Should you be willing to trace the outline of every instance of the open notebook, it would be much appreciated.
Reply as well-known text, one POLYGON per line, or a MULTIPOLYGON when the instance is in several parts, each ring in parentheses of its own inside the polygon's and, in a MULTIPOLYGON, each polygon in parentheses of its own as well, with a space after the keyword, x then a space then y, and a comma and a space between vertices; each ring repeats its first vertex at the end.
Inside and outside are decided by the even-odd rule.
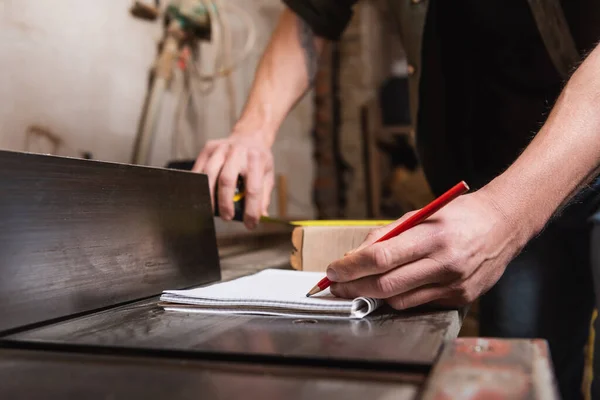
POLYGON ((167 310, 190 312, 238 314, 257 314, 296 317, 327 318, 362 318, 375 310, 382 304, 380 300, 363 297, 352 299, 343 299, 333 296, 328 289, 310 298, 306 298, 306 293, 323 277, 323 273, 269 269, 252 275, 221 283, 217 283, 210 286, 186 290, 169 290, 163 292, 159 304, 167 310))

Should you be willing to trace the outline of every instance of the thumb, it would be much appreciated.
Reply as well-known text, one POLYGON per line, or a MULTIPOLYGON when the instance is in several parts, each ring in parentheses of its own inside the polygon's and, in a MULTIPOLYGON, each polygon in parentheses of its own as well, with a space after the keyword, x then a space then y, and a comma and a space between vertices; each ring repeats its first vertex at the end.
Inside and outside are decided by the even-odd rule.
POLYGON ((352 254, 361 250, 371 245, 397 226, 399 225, 409 218, 419 210, 415 210, 407 213, 397 220, 389 224, 382 227, 371 230, 362 243, 356 248, 348 252, 344 256, 352 254))

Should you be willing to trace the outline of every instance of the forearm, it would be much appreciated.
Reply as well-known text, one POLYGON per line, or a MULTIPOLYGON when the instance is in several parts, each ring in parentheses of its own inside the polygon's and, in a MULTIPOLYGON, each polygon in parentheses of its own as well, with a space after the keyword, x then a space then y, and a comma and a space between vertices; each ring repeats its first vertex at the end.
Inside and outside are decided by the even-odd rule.
POLYGON ((597 47, 589 56, 571 78, 558 100, 547 121, 531 143, 517 160, 502 174, 480 191, 487 194, 510 219, 515 222, 516 228, 524 240, 528 240, 539 232, 557 209, 564 204, 596 175, 600 164, 600 80, 598 72, 600 68, 600 47, 597 47))
POLYGON ((311 85, 316 75, 319 56, 325 44, 325 40, 314 35, 310 27, 287 8, 282 14, 271 40, 259 64, 247 103, 241 116, 233 131, 233 135, 251 132, 260 132, 261 138, 269 147, 273 144, 277 131, 289 111, 311 85))

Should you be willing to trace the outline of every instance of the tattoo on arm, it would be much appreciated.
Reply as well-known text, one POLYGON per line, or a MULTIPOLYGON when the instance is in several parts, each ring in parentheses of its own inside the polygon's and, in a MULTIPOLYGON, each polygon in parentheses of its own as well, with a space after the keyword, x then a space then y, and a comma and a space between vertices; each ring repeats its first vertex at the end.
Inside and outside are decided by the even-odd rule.
POLYGON ((309 85, 312 85, 316 76, 318 65, 318 53, 315 44, 315 36, 310 26, 301 18, 297 17, 298 23, 298 35, 300 44, 304 51, 305 60, 307 71, 309 85))

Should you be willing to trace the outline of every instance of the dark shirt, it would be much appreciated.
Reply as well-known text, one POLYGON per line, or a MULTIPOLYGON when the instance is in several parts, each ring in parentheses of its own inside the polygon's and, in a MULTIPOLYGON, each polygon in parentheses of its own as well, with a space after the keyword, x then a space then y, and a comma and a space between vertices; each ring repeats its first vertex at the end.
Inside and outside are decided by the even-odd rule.
POLYGON ((350 21, 353 13, 352 8, 359 0, 282 0, 292 11, 310 25, 315 34, 330 40, 337 40, 343 32, 350 21))
MULTIPOLYGON (((553 65, 544 45, 526 0, 430 0, 423 38, 419 112, 417 124, 417 145, 419 156, 429 182, 436 195, 444 191, 463 178, 474 188, 481 187, 511 164, 528 144, 545 120, 564 83, 553 65)), ((283 0, 297 15, 305 20, 318 35, 334 40, 338 38, 349 22, 355 0, 283 0)), ((600 38, 600 0, 562 0, 563 8, 573 36, 582 55, 591 50, 600 38)))

